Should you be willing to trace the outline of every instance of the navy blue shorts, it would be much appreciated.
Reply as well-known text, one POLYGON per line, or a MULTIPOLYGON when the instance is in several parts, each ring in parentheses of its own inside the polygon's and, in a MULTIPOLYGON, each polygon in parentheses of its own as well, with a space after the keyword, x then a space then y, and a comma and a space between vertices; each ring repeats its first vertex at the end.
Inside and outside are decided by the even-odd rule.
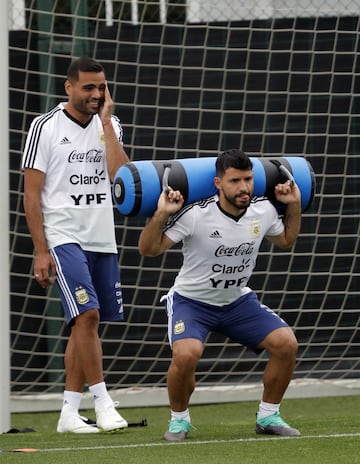
POLYGON ((51 254, 55 262, 57 273, 57 277, 56 281, 62 302, 67 323, 71 324, 74 318, 86 311, 94 308, 99 310, 100 317, 100 321, 121 321, 124 319, 120 273, 118 265, 118 259, 116 254, 84 251, 79 245, 70 243, 58 246, 51 250, 51 254))
POLYGON ((220 307, 201 302, 182 296, 175 292, 169 292, 166 299, 166 308, 168 316, 168 334, 170 344, 180 339, 193 338, 197 339, 204 343, 209 332, 215 332, 220 333, 232 340, 258 353, 257 347, 269 333, 279 328, 288 327, 286 322, 270 309, 259 301, 257 295, 253 292, 248 293, 230 304, 220 307))

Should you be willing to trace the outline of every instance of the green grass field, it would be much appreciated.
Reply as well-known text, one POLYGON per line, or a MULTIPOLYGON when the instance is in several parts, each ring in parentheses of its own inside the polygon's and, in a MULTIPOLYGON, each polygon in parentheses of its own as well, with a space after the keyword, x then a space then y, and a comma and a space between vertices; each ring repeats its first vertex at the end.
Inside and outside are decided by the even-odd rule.
MULTIPOLYGON (((356 396, 343 397, 298 399, 284 400, 281 409, 282 417, 301 431, 302 437, 285 438, 259 435, 254 434, 254 424, 257 402, 244 402, 197 406, 191 406, 192 423, 196 428, 190 432, 187 440, 179 443, 168 443, 162 439, 169 416, 168 407, 139 408, 121 409, 122 413, 130 423, 147 419, 147 427, 131 427, 120 433, 113 434, 105 433, 88 435, 60 434, 55 432, 58 413, 12 414, 11 427, 19 429, 32 428, 36 432, 7 434, 0 435, 0 450, 10 450, 20 448, 36 448, 40 451, 31 453, 15 452, 1 452, 0 458, 4 463, 29 464, 115 464, 120 463, 133 464, 191 464, 227 464, 231 463, 252 464, 272 463, 293 464, 297 463, 316 464, 347 464, 360 463, 360 398, 356 396)), ((92 411, 82 411, 83 415, 93 416, 92 411)))

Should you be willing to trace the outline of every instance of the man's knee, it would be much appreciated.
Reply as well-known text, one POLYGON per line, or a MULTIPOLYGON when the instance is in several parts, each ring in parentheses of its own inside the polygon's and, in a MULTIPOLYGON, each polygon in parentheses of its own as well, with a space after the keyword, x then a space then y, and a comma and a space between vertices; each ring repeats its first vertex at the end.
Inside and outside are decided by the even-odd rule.
POLYGON ((202 346, 201 342, 190 339, 185 340, 180 340, 173 344, 173 352, 172 359, 173 363, 180 367, 184 369, 194 368, 198 363, 201 357, 202 353, 202 346))
POLYGON ((91 309, 82 313, 78 316, 75 319, 73 327, 76 328, 89 328, 87 329, 95 328, 97 329, 99 322, 99 311, 96 309, 91 309))
POLYGON ((261 345, 261 347, 269 352, 269 353, 280 356, 291 357, 296 355, 298 348, 298 343, 294 333, 291 329, 287 327, 278 329, 270 333, 265 339, 261 345))

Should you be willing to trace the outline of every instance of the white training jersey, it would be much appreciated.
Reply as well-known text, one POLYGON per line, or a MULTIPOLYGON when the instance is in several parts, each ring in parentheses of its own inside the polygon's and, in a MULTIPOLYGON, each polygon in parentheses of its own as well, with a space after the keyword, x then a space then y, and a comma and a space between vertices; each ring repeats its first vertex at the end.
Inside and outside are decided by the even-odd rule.
MULTIPOLYGON (((110 180, 107 168, 104 135, 101 121, 99 115, 94 115, 86 125, 82 125, 71 117, 64 109, 64 104, 60 103, 54 110, 33 119, 26 141, 22 164, 22 168, 30 168, 39 170, 45 173, 45 181, 41 195, 41 202, 45 233, 49 249, 67 243, 77 243, 86 251, 117 253, 114 225, 114 216, 110 180)), ((122 129, 118 119, 112 115, 112 123, 118 139, 122 145, 122 129)))
POLYGON ((254 197, 246 211, 239 220, 235 220, 220 209, 218 205, 218 195, 209 198, 184 207, 172 218, 164 228, 164 232, 172 241, 177 243, 182 241, 183 264, 176 278, 172 289, 183 296, 217 306, 229 304, 251 290, 246 286, 255 266, 260 245, 265 235, 272 236, 279 235, 284 230, 284 226, 274 206, 264 197, 254 197))

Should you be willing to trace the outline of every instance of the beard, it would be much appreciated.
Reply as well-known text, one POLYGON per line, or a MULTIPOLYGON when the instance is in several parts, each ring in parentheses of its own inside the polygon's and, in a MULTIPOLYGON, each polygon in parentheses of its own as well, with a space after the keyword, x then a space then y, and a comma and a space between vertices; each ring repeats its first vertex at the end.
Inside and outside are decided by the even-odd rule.
POLYGON ((96 101, 92 100, 86 100, 88 101, 83 101, 77 102, 73 105, 76 110, 80 113, 84 115, 89 116, 96 114, 99 112, 100 104, 100 100, 96 101))
POLYGON ((223 191, 224 199, 232 206, 240 210, 242 210, 248 208, 250 204, 251 200, 251 194, 248 192, 244 192, 240 194, 232 196, 228 195, 223 191), (243 195, 246 195, 246 197, 242 198, 243 195))

